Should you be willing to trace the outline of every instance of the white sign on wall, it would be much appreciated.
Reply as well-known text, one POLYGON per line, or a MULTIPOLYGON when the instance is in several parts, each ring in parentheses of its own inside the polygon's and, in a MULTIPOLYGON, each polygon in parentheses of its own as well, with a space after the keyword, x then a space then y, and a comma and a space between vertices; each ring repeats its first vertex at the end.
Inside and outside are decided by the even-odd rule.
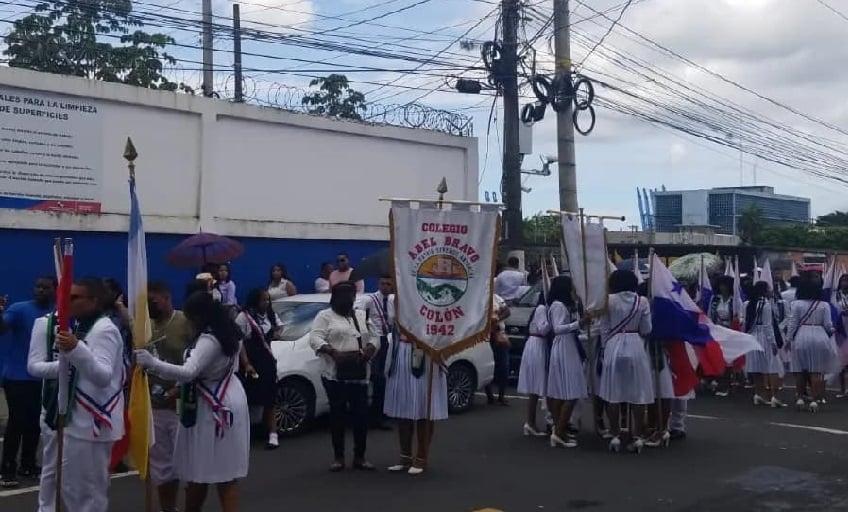
POLYGON ((88 98, 76 98, 0 86, 0 208, 28 209, 82 213, 99 213, 101 204, 102 170, 102 155, 101 148, 102 124, 96 101, 88 98))

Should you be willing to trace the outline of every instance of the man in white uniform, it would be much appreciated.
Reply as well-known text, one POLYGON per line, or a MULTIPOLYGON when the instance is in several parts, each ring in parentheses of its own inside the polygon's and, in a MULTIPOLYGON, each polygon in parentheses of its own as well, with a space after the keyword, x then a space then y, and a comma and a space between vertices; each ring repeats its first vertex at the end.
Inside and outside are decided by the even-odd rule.
POLYGON ((122 337, 118 329, 110 319, 103 314, 104 286, 99 278, 84 278, 76 281, 70 291, 70 313, 74 321, 71 331, 59 332, 55 314, 40 318, 34 323, 27 367, 31 375, 44 379, 44 393, 41 422, 43 454, 38 512, 55 512, 58 442, 56 431, 58 391, 59 353, 67 357, 71 368, 68 412, 65 420, 61 496, 64 510, 76 512, 108 512, 109 467, 112 445, 124 435, 124 406, 123 385, 125 378, 122 337))
POLYGON ((509 257, 507 264, 507 268, 500 272, 495 280, 495 293, 501 297, 509 306, 514 306, 521 297, 521 287, 526 285, 527 279, 526 273, 518 269, 520 263, 518 257, 509 257))
POLYGON ((371 405, 371 428, 386 430, 391 428, 385 424, 386 417, 383 411, 384 405, 386 383, 385 368, 389 346, 388 337, 392 330, 395 321, 394 302, 394 283, 393 276, 389 274, 383 274, 379 281, 379 292, 367 295, 362 306, 366 313, 370 327, 372 332, 380 336, 380 348, 371 363, 372 400, 371 405))

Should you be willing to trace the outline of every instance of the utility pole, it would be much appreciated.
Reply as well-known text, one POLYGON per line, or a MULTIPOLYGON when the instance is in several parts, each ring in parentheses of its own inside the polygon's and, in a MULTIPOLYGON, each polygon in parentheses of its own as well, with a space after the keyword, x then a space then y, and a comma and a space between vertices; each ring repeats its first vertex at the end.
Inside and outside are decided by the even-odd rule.
POLYGON ((203 59, 203 80, 202 89, 204 97, 211 97, 214 91, 213 60, 213 42, 212 19, 212 0, 202 0, 202 37, 203 59))
POLYGON ((506 246, 510 249, 523 249, 523 222, 522 209, 521 158, 519 139, 519 98, 517 70, 518 66, 517 52, 518 48, 517 40, 519 16, 519 0, 502 0, 503 32, 502 54, 503 72, 502 82, 504 117, 504 139, 502 177, 502 195, 505 204, 504 221, 505 226, 504 239, 506 246))
POLYGON ((240 8, 239 4, 233 4, 233 24, 234 52, 234 69, 235 91, 235 102, 244 102, 243 85, 242 59, 241 40, 240 13, 240 8))
MULTIPOLYGON (((574 212, 578 212, 575 146, 575 132, 573 122, 573 102, 569 101, 564 109, 557 113, 557 136, 560 210, 574 212)), ((569 0, 554 0, 554 14, 555 68, 556 76, 564 79, 571 80, 572 67, 570 41, 570 21, 569 0)))

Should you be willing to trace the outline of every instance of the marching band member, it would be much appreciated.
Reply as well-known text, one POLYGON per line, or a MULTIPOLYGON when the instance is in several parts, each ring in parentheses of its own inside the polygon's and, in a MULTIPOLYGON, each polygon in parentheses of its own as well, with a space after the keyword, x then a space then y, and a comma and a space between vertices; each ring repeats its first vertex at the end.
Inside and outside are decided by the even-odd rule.
POLYGON ((391 339, 390 356, 387 361, 386 399, 384 409, 387 415, 397 420, 399 429, 400 457, 399 463, 388 468, 392 472, 406 471, 409 475, 418 475, 424 472, 429 458, 429 449, 433 437, 435 421, 448 419, 448 391, 446 373, 440 364, 434 364, 431 358, 421 349, 416 347, 398 331, 396 324, 391 339), (413 437, 417 437, 417 452, 413 459, 413 437), (432 378, 431 397, 427 396, 432 378), (427 408, 428 400, 430 404, 429 415, 427 408))
POLYGON ((830 338, 834 331, 829 304, 821 300, 822 292, 821 282, 805 271, 801 276, 796 297, 791 306, 788 325, 788 339, 791 355, 791 370, 795 374, 797 397, 796 405, 800 410, 806 407, 804 399, 807 387, 805 373, 809 374, 812 387, 810 395, 812 399, 808 405, 810 412, 816 412, 824 401, 825 393, 824 375, 837 369, 839 365, 838 355, 830 338))
POLYGON ((571 278, 566 276, 556 276, 551 283, 549 306, 550 328, 555 336, 552 347, 547 385, 547 395, 551 403, 551 408, 556 427, 550 437, 550 447, 559 447, 572 448, 577 447, 577 437, 567 431, 576 402, 588 396, 588 389, 583 365, 586 358, 585 350, 577 336, 581 326, 589 321, 588 317, 579 320, 579 309, 576 302, 571 278))
POLYGON ((551 332, 547 309, 547 304, 545 294, 540 293, 538 304, 530 316, 528 323, 528 329, 529 335, 523 349, 517 387, 518 392, 528 395, 527 414, 523 427, 524 436, 544 436, 545 432, 537 430, 537 413, 539 398, 546 396, 548 373, 547 367, 549 336, 551 332))
POLYGON ((644 445, 642 438, 644 431, 645 405, 655 402, 654 382, 649 355, 644 346, 644 338, 648 336, 652 329, 650 306, 648 302, 637 295, 638 282, 634 272, 618 269, 609 276, 609 287, 608 310, 601 318, 601 339, 603 347, 602 369, 600 379, 599 395, 608 405, 608 416, 613 437, 609 446, 611 451, 620 451, 621 445, 620 413, 622 404, 630 404, 633 440, 627 447, 629 451, 639 453, 644 445))
POLYGON ((780 386, 780 376, 783 372, 782 363, 778 354, 779 349, 775 323, 775 312, 771 302, 767 296, 769 292, 769 284, 763 281, 759 281, 753 286, 749 301, 745 303, 740 315, 746 332, 756 337, 763 350, 750 352, 746 356, 745 372, 752 377, 754 388, 754 394, 753 401, 754 405, 769 405, 773 407, 782 407, 786 406, 777 397, 777 393, 780 386))
POLYGON ((371 408, 371 427, 381 430, 387 430, 391 428, 385 424, 384 406, 386 391, 386 363, 389 346, 388 339, 395 321, 394 298, 394 282, 391 274, 383 274, 379 281, 379 291, 366 296, 363 306, 372 332, 380 336, 380 347, 371 363, 372 367, 371 378, 372 387, 371 408))
MULTIPOLYGON (((160 509, 164 512, 176 512, 179 488, 179 479, 176 473, 174 457, 174 450, 179 424, 179 417, 177 413, 177 398, 179 394, 179 387, 174 380, 163 379, 154 375, 149 375, 155 444, 149 449, 149 469, 152 483, 157 486, 160 509)), ((182 364, 185 350, 192 340, 191 327, 183 312, 174 309, 170 289, 166 282, 153 281, 148 284, 148 309, 152 328, 151 339, 146 348, 161 360, 171 364, 182 364)))
POLYGON ((39 512, 51 512, 55 510, 57 466, 61 462, 63 471, 61 498, 67 511, 106 512, 108 508, 109 466, 113 442, 122 439, 124 432, 124 403, 123 384, 125 380, 123 346, 120 332, 111 320, 103 314, 105 290, 100 278, 82 278, 72 284, 70 298, 70 314, 76 324, 73 331, 59 332, 55 313, 37 320, 33 329, 28 361, 29 374, 45 379, 42 418, 43 465, 39 495, 39 512), (65 355, 71 364, 68 413, 65 417, 63 459, 58 461, 58 439, 56 433, 58 406, 58 353, 65 355))
POLYGON ((246 396, 240 381, 234 376, 239 360, 241 332, 229 316, 226 307, 216 301, 209 293, 201 292, 190 295, 184 306, 184 314, 191 324, 195 337, 186 352, 185 361, 181 366, 160 360, 146 350, 135 350, 136 364, 163 378, 180 382, 180 425, 174 448, 174 458, 177 478, 187 483, 186 498, 186 512, 201 512, 210 484, 217 484, 222 512, 235 512, 239 510, 239 498, 237 481, 247 476, 249 459, 249 416, 246 396))

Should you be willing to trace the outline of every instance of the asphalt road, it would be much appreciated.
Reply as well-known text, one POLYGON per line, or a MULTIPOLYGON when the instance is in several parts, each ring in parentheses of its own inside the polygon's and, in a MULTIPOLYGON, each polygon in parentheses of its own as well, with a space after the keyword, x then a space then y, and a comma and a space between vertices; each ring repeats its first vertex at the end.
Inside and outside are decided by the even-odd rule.
MULTIPOLYGON (((470 412, 438 424, 429 473, 418 477, 383 472, 330 474, 325 470, 330 460, 329 433, 321 429, 297 439, 285 440, 280 449, 270 453, 257 446, 252 455, 250 474, 242 485, 244 511, 351 512, 468 512, 489 509, 512 512, 587 510, 591 512, 652 511, 699 512, 846 511, 848 502, 848 400, 832 401, 818 414, 802 413, 789 409, 753 408, 745 395, 722 399, 705 397, 690 403, 689 438, 666 449, 649 450, 640 455, 608 453, 600 440, 587 433, 576 450, 550 449, 545 438, 524 438, 521 434, 525 401, 513 398, 510 407, 480 405, 470 412)), ((111 493, 112 511, 142 512, 143 489, 136 476, 113 479, 111 493)), ((396 461, 396 435, 392 432, 371 432, 369 458, 381 468, 396 461)), ((36 489, 0 492, 0 509, 4 512, 35 511, 36 489)), ((218 505, 211 498, 205 510, 218 511, 218 505)))

